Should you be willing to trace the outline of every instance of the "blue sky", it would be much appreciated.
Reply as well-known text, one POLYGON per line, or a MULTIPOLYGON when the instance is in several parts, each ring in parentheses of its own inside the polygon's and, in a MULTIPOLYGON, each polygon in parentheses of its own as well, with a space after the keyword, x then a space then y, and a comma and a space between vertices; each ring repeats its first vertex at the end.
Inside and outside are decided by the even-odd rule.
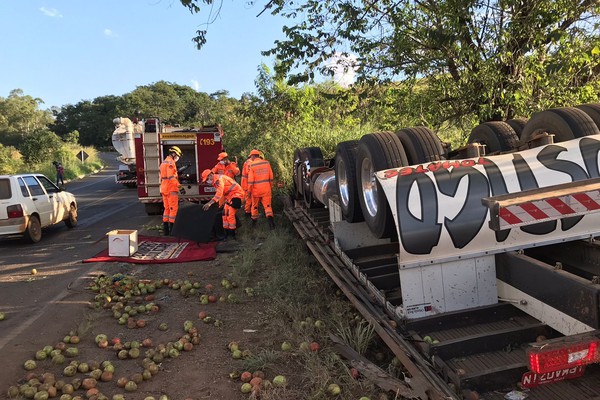
POLYGON ((201 15, 193 15, 176 0, 0 0, 0 97, 6 97, 12 89, 22 89, 25 95, 41 98, 44 102, 42 109, 89 100, 106 95, 121 95, 141 86, 162 80, 188 86, 202 92, 212 93, 218 90, 228 90, 231 96, 239 98, 243 92, 255 92, 254 82, 260 63, 273 67, 274 58, 261 56, 260 51, 271 49, 275 40, 285 38, 281 30, 286 21, 267 12, 256 18, 263 3, 250 8, 244 0, 224 0, 220 15, 208 28, 208 42, 199 52, 191 40, 197 29, 202 29, 208 18, 208 8, 204 7, 201 15))

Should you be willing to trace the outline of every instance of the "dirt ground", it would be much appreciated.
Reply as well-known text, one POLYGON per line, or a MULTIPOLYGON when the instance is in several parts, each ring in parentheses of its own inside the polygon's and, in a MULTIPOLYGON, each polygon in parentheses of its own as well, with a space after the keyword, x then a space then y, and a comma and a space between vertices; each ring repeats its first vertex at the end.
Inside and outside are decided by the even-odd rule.
MULTIPOLYGON (((268 298, 254 295, 251 285, 237 286, 232 276, 234 259, 239 256, 238 250, 242 241, 220 243, 216 260, 181 264, 133 264, 117 262, 103 263, 100 268, 77 286, 70 288, 82 305, 82 318, 78 326, 64 326, 64 337, 43 337, 44 343, 31 349, 31 360, 58 347, 77 348, 77 355, 64 360, 48 358, 36 361, 36 368, 28 372, 24 367, 25 360, 8 367, 22 369, 22 379, 14 383, 15 388, 28 383, 40 390, 53 386, 77 385, 90 376, 92 369, 105 370, 107 360, 114 368, 114 374, 96 380, 96 390, 88 392, 81 387, 69 397, 57 389, 55 397, 62 399, 119 399, 115 395, 122 394, 127 400, 141 400, 151 398, 167 400, 202 399, 302 399, 306 379, 310 379, 300 361, 301 351, 296 342, 289 351, 283 351, 281 345, 286 339, 267 316, 268 298), (257 393, 242 393, 240 374, 248 369, 248 360, 259 354, 271 361, 263 368, 255 364, 251 372, 265 379, 257 393), (125 307, 145 308, 135 315, 129 311, 130 321, 119 324, 117 317, 126 311, 125 307), (197 342, 190 350, 170 351, 183 336, 183 342, 197 342), (136 390, 130 391, 117 385, 120 378, 126 381, 139 381, 136 390), (286 387, 275 387, 272 383, 276 375, 286 376, 286 387), (72 376, 65 376, 64 370, 71 362, 79 371, 72 376), (242 355, 239 359, 230 348, 236 342, 242 355), (140 344, 140 356, 126 349, 136 347, 135 342, 140 344), (67 343, 73 334, 79 337, 79 343, 67 343), (208 304, 202 304, 202 295, 210 296, 208 304), (164 357, 155 356, 165 346, 164 357), (205 312, 210 318, 201 319, 200 312, 205 312), (143 360, 147 357, 154 358, 154 363, 143 360), (160 324, 166 324, 167 330, 160 330, 160 324), (105 335, 107 342, 102 342, 100 335, 105 335), (84 368, 81 363, 87 363, 89 371, 84 368), (130 297, 124 298, 125 293, 131 293, 130 297), (194 339, 195 330, 199 339, 194 339)), ((8 388, 1 388, 0 399, 29 397, 10 396, 8 388)), ((158 236, 159 232, 139 232, 158 236)), ((260 271, 252 279, 261 280, 260 271)), ((46 399, 39 392, 35 399, 46 399)), ((41 343, 37 337, 32 343, 41 343)))
MULTIPOLYGON (((152 302, 159 307, 159 311, 139 314, 133 318, 146 321, 145 327, 131 329, 124 325, 119 325, 110 308, 90 309, 79 326, 65 328, 65 337, 73 330, 80 338, 80 343, 65 345, 79 349, 77 357, 67 358, 63 364, 56 365, 49 359, 37 362, 38 367, 30 372, 40 378, 43 373, 53 373, 57 380, 68 382, 74 379, 84 379, 89 374, 77 373, 74 377, 64 378, 62 370, 73 360, 90 365, 110 361, 114 366, 115 372, 111 381, 105 383, 98 380, 97 389, 109 398, 118 393, 124 393, 127 399, 137 400, 152 396, 158 399, 163 393, 170 399, 236 399, 249 397, 239 392, 242 382, 238 379, 230 379, 230 373, 241 372, 243 361, 234 359, 227 344, 237 341, 241 349, 253 350, 269 344, 269 328, 267 322, 261 320, 261 310, 264 306, 259 298, 249 297, 242 288, 225 288, 220 283, 230 275, 228 259, 236 253, 219 253, 216 260, 183 264, 165 264, 143 265, 119 263, 106 263, 102 273, 109 278, 117 274, 122 274, 133 277, 147 283, 159 281, 182 282, 188 281, 194 286, 199 286, 197 294, 184 296, 182 291, 164 286, 154 291, 154 301, 145 301, 143 295, 133 297, 125 304, 137 306, 152 302), (192 321, 199 333, 200 341, 190 352, 182 350, 177 358, 164 357, 164 361, 157 364, 160 370, 150 379, 139 384, 135 392, 127 392, 116 385, 118 378, 125 377, 132 381, 135 374, 143 374, 144 368, 142 362, 146 351, 159 345, 177 341, 185 335, 184 324, 186 320, 192 321), (113 339, 119 339, 122 344, 135 341, 141 344, 146 338, 152 341, 152 347, 142 347, 140 357, 120 360, 112 345, 113 339), (199 300, 200 293, 213 295, 222 300, 203 305, 199 300), (95 338, 101 334, 107 335, 110 345, 104 349, 97 346, 95 338), (202 310, 212 317, 211 323, 206 323, 198 317, 202 310), (159 325, 166 323, 168 327, 166 331, 159 330, 159 325), (213 284, 212 290, 206 288, 213 284)), ((65 338, 48 338, 46 345, 54 347, 65 338)), ((32 349, 32 360, 41 348, 32 349)), ((293 375, 292 364, 287 369, 288 376, 293 375)), ((20 383, 24 383, 28 372, 23 369, 23 379, 20 383)), ((85 397, 84 391, 80 389, 75 392, 85 397)), ((91 301, 96 293, 89 291, 91 301)), ((116 295, 113 304, 119 303, 116 295)))

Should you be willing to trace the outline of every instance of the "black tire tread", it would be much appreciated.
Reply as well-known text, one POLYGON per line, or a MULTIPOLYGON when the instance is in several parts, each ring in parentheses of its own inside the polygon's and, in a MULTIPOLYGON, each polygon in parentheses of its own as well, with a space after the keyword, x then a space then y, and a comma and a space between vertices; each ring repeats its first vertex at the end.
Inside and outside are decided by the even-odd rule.
MULTIPOLYGON (((336 176, 338 176, 338 164, 337 157, 344 157, 344 163, 347 167, 346 175, 349 181, 348 186, 349 193, 348 206, 344 206, 340 199, 340 205, 342 214, 347 221, 352 223, 364 221, 364 217, 360 206, 360 202, 358 192, 359 188, 356 178, 356 153, 358 148, 359 142, 358 140, 352 140, 338 143, 336 150, 336 159, 335 166, 336 176)), ((339 186, 339 182, 336 181, 336 191, 338 196, 341 200, 341 196, 339 186)))
POLYGON ((408 160, 410 164, 420 164, 433 161, 438 161, 442 159, 444 154, 443 146, 437 135, 427 127, 413 127, 400 130, 397 133, 407 154, 408 160), (412 154, 412 160, 409 151, 411 146, 416 150, 416 154, 412 154))
POLYGON ((543 111, 534 114, 524 128, 521 139, 524 142, 528 141, 537 131, 542 130, 548 131, 555 135, 554 142, 560 142, 595 134, 600 134, 599 128, 585 111, 577 108, 554 108, 543 111))
MULTIPOLYGON (((362 160, 360 153, 365 146, 368 153, 372 153, 372 150, 376 150, 382 157, 375 157, 371 158, 371 163, 376 171, 408 165, 408 160, 405 151, 399 138, 394 132, 378 132, 367 135, 364 135, 360 140, 356 161, 357 169, 356 179, 359 190, 362 190, 362 180, 360 174, 361 168, 360 164, 362 160)), ((378 182, 377 185, 378 195, 377 214, 373 220, 366 210, 366 206, 364 203, 364 196, 359 196, 361 208, 367 225, 375 237, 380 238, 388 238, 395 234, 395 226, 391 210, 383 192, 378 182)))
POLYGON ((585 112, 594 122, 599 129, 600 129, 600 103, 587 103, 580 105, 576 106, 576 108, 581 110, 585 112))
POLYGON ((468 139, 468 143, 473 143, 478 141, 486 144, 488 149, 487 153, 502 152, 510 151, 518 147, 519 139, 513 128, 508 123, 501 121, 490 121, 479 124, 472 130, 468 139))
POLYGON ((526 118, 512 118, 514 119, 510 119, 506 120, 506 123, 512 127, 514 131, 520 139, 523 129, 528 121, 528 119, 526 118))

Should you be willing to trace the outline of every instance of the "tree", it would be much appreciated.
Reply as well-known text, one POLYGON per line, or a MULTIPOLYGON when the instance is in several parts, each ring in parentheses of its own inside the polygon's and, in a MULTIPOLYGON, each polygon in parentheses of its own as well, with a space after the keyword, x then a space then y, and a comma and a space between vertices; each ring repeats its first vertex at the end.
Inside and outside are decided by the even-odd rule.
POLYGON ((61 108, 59 112, 55 115, 55 123, 51 126, 51 130, 64 140, 68 141, 72 140, 72 135, 74 131, 78 131, 78 139, 81 144, 85 146, 107 146, 111 144, 112 133, 114 129, 113 119, 120 116, 121 112, 124 107, 125 102, 121 96, 104 96, 95 98, 93 101, 85 100, 73 105, 67 105, 61 108))
MULTIPOLYGON (((393 1, 355 0, 265 0, 265 10, 288 17, 294 24, 283 28, 287 38, 276 42, 273 49, 266 51, 264 55, 276 55, 280 62, 276 67, 277 73, 285 76, 299 69, 290 76, 290 83, 312 81, 317 70, 328 74, 327 61, 339 54, 357 56, 358 77, 365 82, 380 82, 411 79, 425 89, 424 95, 440 110, 436 123, 473 115, 482 120, 509 118, 519 114, 526 115, 546 104, 569 105, 575 102, 595 100, 599 89, 598 74, 600 70, 600 39, 598 35, 598 13, 600 5, 599 0, 403 0, 393 1)), ((191 12, 200 12, 200 4, 212 4, 214 0, 180 0, 191 12)), ((200 47, 205 41, 205 31, 200 31, 195 41, 200 47)))
POLYGON ((0 97, 0 143, 7 145, 12 145, 19 148, 25 138, 34 132, 45 127, 52 122, 52 117, 50 111, 40 110, 39 107, 44 102, 40 99, 25 95, 21 89, 13 89, 7 98, 0 97))
POLYGON ((32 134, 27 137, 22 145, 21 152, 26 162, 30 164, 39 163, 46 160, 50 160, 55 153, 60 149, 63 143, 56 134, 46 129, 43 129, 32 134))

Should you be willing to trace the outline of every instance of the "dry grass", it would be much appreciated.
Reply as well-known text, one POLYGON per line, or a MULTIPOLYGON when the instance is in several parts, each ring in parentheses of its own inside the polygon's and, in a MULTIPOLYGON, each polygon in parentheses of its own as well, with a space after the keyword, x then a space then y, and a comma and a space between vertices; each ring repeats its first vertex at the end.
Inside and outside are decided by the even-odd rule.
POLYGON ((244 238, 240 252, 233 265, 234 275, 239 282, 253 282, 256 295, 268 305, 263 318, 268 321, 269 327, 274 333, 269 347, 254 351, 256 355, 245 361, 244 366, 247 370, 281 370, 286 365, 293 365, 295 370, 301 370, 302 392, 294 392, 289 388, 263 392, 262 399, 304 399, 319 400, 332 398, 327 389, 332 382, 341 386, 342 392, 337 399, 357 399, 364 395, 377 400, 381 393, 369 383, 352 378, 347 362, 331 349, 328 337, 330 332, 339 336, 351 347, 361 354, 366 354, 369 347, 373 345, 375 336, 374 329, 354 312, 352 307, 323 270, 315 261, 286 220, 279 218, 276 231, 269 231, 264 223, 251 230, 248 223, 241 228, 244 238), (318 342, 321 349, 317 352, 299 350, 301 342, 318 342), (292 344, 292 353, 282 354, 281 343, 285 340, 292 344))

